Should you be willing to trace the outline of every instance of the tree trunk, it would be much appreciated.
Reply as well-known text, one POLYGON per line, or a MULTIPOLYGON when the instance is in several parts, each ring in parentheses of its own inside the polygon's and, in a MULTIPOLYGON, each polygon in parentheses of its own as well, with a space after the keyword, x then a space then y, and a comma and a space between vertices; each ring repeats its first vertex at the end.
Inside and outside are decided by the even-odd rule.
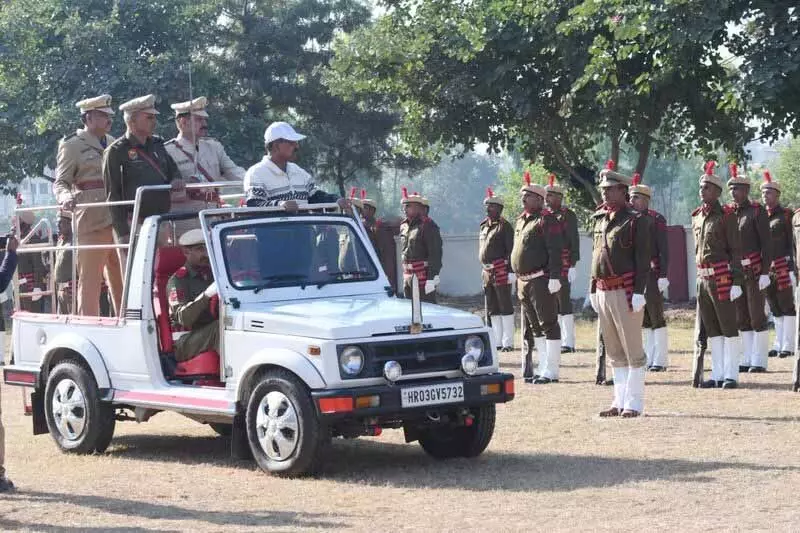
POLYGON ((651 148, 652 142, 652 138, 648 134, 644 140, 639 146, 639 152, 637 164, 635 168, 635 172, 637 172, 641 175, 644 175, 644 171, 647 165, 649 157, 649 152, 651 148))
POLYGON ((614 162, 615 168, 618 168, 619 159, 620 151, 620 135, 613 135, 611 138, 611 150, 610 159, 614 162))
POLYGON ((552 138, 545 138, 544 141, 548 146, 561 167, 573 178, 585 188, 592 198, 595 203, 599 205, 602 202, 600 196, 593 183, 591 183, 584 179, 566 160, 561 152, 555 144, 552 138))

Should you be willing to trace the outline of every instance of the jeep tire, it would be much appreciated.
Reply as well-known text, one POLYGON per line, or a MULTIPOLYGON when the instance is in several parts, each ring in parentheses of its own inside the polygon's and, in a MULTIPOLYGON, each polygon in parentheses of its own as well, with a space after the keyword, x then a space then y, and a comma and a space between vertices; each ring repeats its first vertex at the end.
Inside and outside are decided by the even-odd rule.
POLYGON ((255 382, 247 404, 245 420, 249 444, 253 455, 259 467, 268 472, 285 476, 298 476, 313 473, 318 465, 322 451, 330 439, 330 434, 326 427, 320 423, 308 389, 295 375, 285 370, 270 370, 265 373, 255 382))
POLYGON ((472 408, 471 413, 474 418, 471 426, 461 426, 455 427, 444 425, 427 429, 420 435, 419 442, 424 451, 433 457, 439 459, 446 459, 458 457, 465 457, 470 458, 478 456, 485 450, 492 438, 495 425, 496 410, 494 404, 472 408))
POLYGON ((114 407, 110 404, 99 400, 97 384, 91 372, 74 360, 66 360, 56 365, 48 376, 45 390, 44 409, 49 432, 61 450, 65 452, 84 454, 96 452, 103 453, 112 441, 115 425, 114 407))

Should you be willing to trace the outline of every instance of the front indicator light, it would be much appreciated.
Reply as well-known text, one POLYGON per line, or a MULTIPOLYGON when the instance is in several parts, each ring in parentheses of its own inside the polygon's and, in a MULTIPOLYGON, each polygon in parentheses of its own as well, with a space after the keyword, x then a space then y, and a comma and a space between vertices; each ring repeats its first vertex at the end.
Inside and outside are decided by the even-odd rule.
POLYGON ((355 405, 357 409, 380 407, 380 395, 371 395, 369 396, 360 396, 356 398, 355 405))
POLYGON ((492 384, 482 385, 480 390, 482 396, 489 395, 493 395, 500 394, 501 390, 501 385, 498 383, 494 383, 492 384))

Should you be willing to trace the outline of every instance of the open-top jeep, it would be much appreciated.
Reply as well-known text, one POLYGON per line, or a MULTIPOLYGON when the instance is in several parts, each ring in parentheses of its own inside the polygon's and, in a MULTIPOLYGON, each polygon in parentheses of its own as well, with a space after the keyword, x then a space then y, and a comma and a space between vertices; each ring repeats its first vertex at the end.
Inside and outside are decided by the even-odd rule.
MULTIPOLYGON (((438 458, 477 456, 487 447, 494 431, 496 403, 510 401, 514 395, 513 376, 498 372, 497 356, 488 331, 477 316, 448 308, 395 297, 360 221, 328 204, 305 206, 292 215, 279 208, 215 208, 192 214, 174 214, 145 218, 128 255, 122 309, 118 318, 15 312, 13 319, 13 364, 4 368, 4 383, 32 388, 31 401, 34 433, 50 433, 61 450, 83 453, 106 450, 118 420, 145 421, 160 411, 175 411, 230 436, 234 455, 252 454, 261 469, 294 475, 312 470, 331 437, 377 436, 385 428, 403 428, 407 442, 418 441, 426 452, 438 458), (179 332, 171 330, 165 291, 168 279, 184 264, 184 257, 174 238, 174 221, 199 216, 219 297, 220 348, 175 365, 172 349, 179 332)), ((47 246, 19 248, 21 254, 52 250, 47 246)), ((136 220, 143 189, 138 192, 132 220, 136 220)))

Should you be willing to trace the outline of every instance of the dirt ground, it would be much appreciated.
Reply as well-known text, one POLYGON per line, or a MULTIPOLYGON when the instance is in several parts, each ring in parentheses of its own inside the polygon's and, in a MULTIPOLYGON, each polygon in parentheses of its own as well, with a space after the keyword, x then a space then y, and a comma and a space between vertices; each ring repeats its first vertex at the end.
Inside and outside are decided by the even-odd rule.
MULTIPOLYGON (((215 436, 212 430, 176 415, 160 414, 146 424, 119 423, 114 441, 105 455, 84 457, 60 454, 48 436, 32 437, 29 419, 21 414, 21 390, 4 386, 2 404, 7 433, 7 468, 20 490, 0 498, 0 531, 70 532, 347 530, 352 531, 502 531, 569 530, 625 531, 666 529, 683 531, 796 530, 798 513, 793 497, 800 480, 800 396, 790 393, 792 359, 770 359, 770 373, 743 376, 741 390, 695 390, 690 387, 691 324, 674 321, 670 324, 672 347, 670 372, 647 375, 646 416, 634 420, 600 419, 596 413, 610 404, 611 388, 593 385, 592 323, 579 322, 579 353, 564 355, 560 385, 534 386, 517 382, 517 400, 499 407, 496 434, 487 452, 477 459, 440 462, 428 458, 416 444, 405 445, 400 431, 388 431, 378 438, 334 442, 321 475, 311 479, 289 480, 266 476, 251 463, 230 460, 226 439, 215 436)), ((502 369, 518 374, 519 352, 502 356, 502 369)))

